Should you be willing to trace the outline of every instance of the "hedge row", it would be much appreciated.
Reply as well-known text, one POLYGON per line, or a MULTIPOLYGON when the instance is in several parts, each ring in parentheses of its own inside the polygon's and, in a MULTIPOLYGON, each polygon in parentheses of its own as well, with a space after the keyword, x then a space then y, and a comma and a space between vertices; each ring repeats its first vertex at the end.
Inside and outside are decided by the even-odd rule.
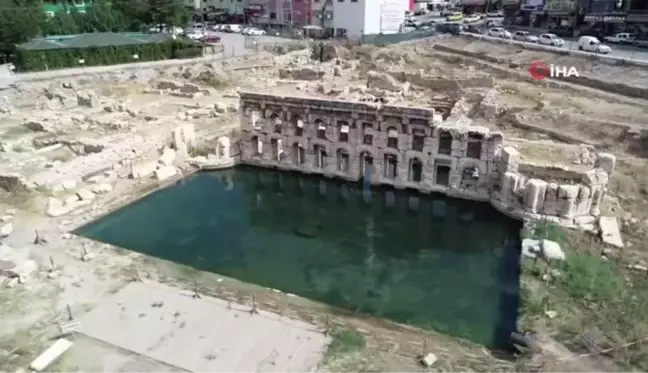
POLYGON ((173 40, 161 43, 123 46, 97 47, 35 51, 17 49, 13 63, 16 69, 21 72, 50 70, 55 69, 86 66, 110 65, 146 61, 153 61, 171 59, 194 58, 202 55, 202 46, 188 41, 173 40))

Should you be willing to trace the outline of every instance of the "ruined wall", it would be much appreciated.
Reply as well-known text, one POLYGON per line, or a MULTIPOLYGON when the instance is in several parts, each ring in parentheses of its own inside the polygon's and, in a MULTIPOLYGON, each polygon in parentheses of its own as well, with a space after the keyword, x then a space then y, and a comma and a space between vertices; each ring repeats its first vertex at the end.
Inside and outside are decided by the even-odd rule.
POLYGON ((349 180, 367 179, 376 184, 385 184, 400 188, 412 188, 425 192, 440 192, 454 197, 491 201, 494 206, 508 214, 521 218, 548 215, 567 225, 576 218, 598 214, 598 206, 607 186, 608 176, 614 167, 614 159, 602 158, 597 167, 586 173, 520 164, 520 156, 514 148, 504 147, 502 133, 492 132, 487 128, 474 126, 459 126, 455 123, 445 123, 434 109, 414 108, 318 99, 241 93, 241 137, 239 141, 240 160, 244 163, 343 178, 349 180))
POLYGON ((600 213, 600 206, 602 199, 606 192, 609 178, 615 167, 615 158, 612 154, 604 153, 599 153, 593 168, 584 172, 580 172, 555 166, 543 166, 528 164, 520 164, 520 155, 514 147, 504 147, 501 151, 498 160, 497 174, 501 181, 498 188, 494 190, 491 201, 496 207, 510 211, 513 215, 537 219, 544 218, 565 225, 579 225, 585 228, 593 228, 594 220, 600 213))

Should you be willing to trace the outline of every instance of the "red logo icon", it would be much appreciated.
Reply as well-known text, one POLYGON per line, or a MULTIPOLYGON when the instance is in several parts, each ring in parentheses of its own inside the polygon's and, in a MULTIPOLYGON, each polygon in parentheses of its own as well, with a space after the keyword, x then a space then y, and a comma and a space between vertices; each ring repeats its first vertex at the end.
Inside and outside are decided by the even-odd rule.
POLYGON ((530 74, 533 79, 540 80, 550 76, 550 70, 548 66, 542 61, 534 61, 530 64, 529 71, 530 74))

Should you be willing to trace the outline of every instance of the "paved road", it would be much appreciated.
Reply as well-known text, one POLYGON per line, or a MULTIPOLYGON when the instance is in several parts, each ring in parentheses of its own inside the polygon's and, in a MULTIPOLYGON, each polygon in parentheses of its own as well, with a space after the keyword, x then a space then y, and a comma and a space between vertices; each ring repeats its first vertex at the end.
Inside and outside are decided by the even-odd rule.
MULTIPOLYGON (((648 49, 612 44, 607 44, 613 49, 610 55, 622 58, 644 60, 648 60, 648 49)), ((565 40, 565 44, 564 48, 570 50, 578 50, 577 38, 562 38, 565 40)), ((415 20, 424 22, 429 21, 443 22, 444 18, 437 16, 426 16, 415 17, 415 20)), ((539 35, 547 30, 539 30, 527 29, 533 34, 539 35)))

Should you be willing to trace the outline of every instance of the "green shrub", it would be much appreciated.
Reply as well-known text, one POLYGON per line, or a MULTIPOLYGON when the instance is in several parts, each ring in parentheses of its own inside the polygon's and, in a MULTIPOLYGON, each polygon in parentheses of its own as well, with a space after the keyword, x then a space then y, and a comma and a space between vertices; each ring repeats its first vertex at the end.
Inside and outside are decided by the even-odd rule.
POLYGON ((13 62, 18 72, 37 71, 86 66, 112 65, 146 61, 152 61, 169 59, 190 58, 201 56, 202 52, 201 46, 182 40, 174 40, 160 43, 122 46, 96 47, 35 51, 18 49, 13 62), (83 64, 79 64, 79 60, 84 60, 83 64), (137 60, 134 55, 138 56, 137 60))

